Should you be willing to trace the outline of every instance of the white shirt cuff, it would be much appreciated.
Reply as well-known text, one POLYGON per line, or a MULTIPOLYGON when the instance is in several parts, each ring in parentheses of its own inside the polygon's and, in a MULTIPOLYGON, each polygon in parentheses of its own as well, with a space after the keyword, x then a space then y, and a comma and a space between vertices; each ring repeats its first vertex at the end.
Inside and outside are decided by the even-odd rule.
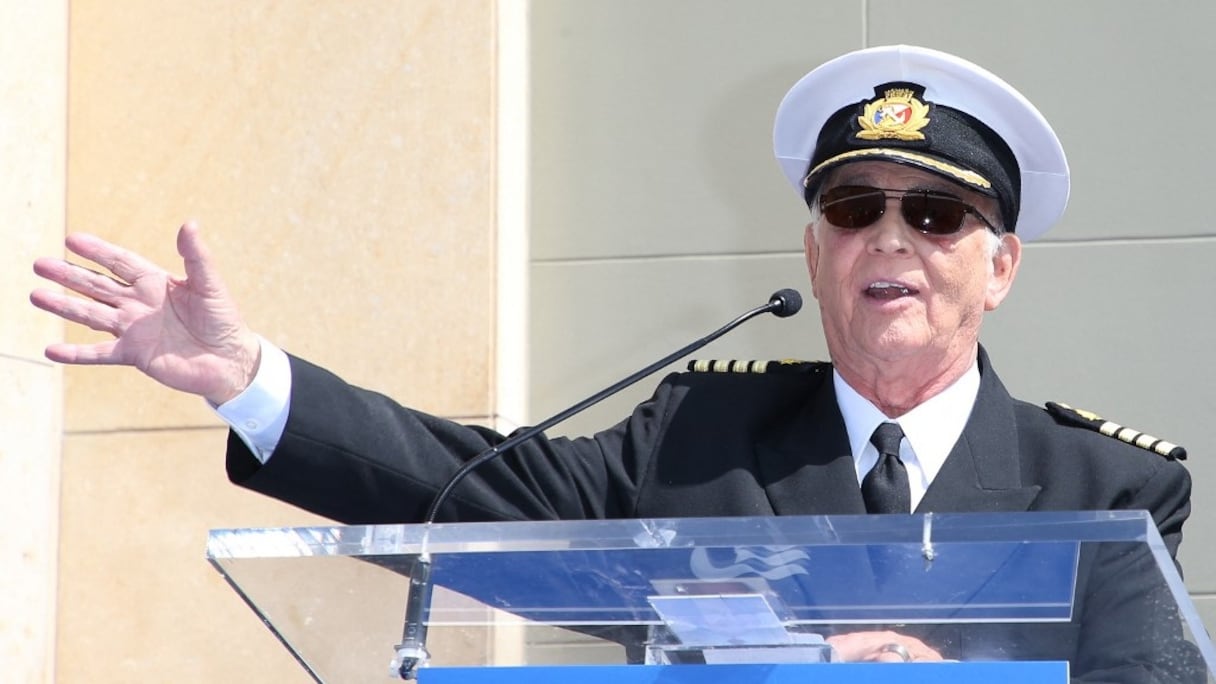
POLYGON ((217 413, 242 440, 258 460, 264 463, 268 460, 282 436, 290 409, 291 378, 290 363, 285 352, 259 336, 261 358, 258 370, 250 385, 237 396, 221 405, 213 407, 217 413))

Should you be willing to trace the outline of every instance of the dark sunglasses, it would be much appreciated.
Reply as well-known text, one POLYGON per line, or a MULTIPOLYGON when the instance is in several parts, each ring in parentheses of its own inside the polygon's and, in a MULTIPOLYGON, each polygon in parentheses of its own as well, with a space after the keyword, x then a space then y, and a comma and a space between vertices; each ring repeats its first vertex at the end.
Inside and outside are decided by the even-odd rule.
POLYGON ((925 234, 940 236, 951 235, 961 230, 968 214, 975 216, 996 234, 1002 233, 973 206, 952 195, 930 190, 899 190, 860 185, 841 185, 822 191, 819 200, 820 210, 829 223, 839 228, 860 229, 874 224, 883 216, 889 199, 899 199, 902 218, 913 228, 925 234))

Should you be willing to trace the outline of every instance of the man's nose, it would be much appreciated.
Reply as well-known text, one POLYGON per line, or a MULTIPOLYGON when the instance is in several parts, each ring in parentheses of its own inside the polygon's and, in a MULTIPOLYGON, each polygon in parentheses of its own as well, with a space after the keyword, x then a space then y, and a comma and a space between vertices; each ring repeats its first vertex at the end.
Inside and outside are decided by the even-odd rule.
POLYGON ((913 228, 904 219, 900 210, 900 199, 896 197, 887 197, 885 211, 875 224, 869 228, 868 245, 871 250, 886 253, 901 253, 910 251, 913 228))

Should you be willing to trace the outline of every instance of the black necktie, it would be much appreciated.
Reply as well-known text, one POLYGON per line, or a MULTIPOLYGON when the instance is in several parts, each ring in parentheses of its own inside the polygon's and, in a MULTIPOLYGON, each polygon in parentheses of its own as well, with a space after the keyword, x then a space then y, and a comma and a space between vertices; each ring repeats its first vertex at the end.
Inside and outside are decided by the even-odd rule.
POLYGON ((871 441, 880 453, 877 463, 863 479, 861 487, 864 502, 869 513, 909 513, 911 509, 911 500, 909 484, 905 467, 899 457, 899 447, 904 434, 898 423, 885 422, 879 425, 871 437, 871 441))

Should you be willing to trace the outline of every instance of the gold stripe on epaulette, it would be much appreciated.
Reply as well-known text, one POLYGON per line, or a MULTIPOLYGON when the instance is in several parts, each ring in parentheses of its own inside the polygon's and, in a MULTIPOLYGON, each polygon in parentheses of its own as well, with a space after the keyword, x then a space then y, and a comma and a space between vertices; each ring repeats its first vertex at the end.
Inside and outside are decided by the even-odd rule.
POLYGON ((1174 457, 1175 451, 1180 448, 1177 445, 1142 432, 1126 427, 1105 419, 1092 412, 1075 409, 1065 404, 1058 404, 1092 421, 1101 421, 1098 432, 1135 446, 1151 451, 1165 457, 1174 457))
POLYGON ((694 372, 733 373, 749 373, 762 374, 767 372, 769 362, 757 360, 746 361, 738 360, 695 360, 689 364, 689 370, 694 372))
POLYGON ((1164 444, 1169 444, 1152 436, 1133 429, 1105 420, 1100 427, 1099 432, 1144 449, 1153 451, 1164 456, 1168 455, 1173 446, 1163 450, 1159 448, 1164 444))
POLYGON ((826 362, 812 362, 789 359, 776 361, 754 360, 749 361, 737 360, 692 360, 687 363, 686 368, 689 372, 700 373, 763 374, 771 375, 818 374, 830 369, 830 364, 826 362))

